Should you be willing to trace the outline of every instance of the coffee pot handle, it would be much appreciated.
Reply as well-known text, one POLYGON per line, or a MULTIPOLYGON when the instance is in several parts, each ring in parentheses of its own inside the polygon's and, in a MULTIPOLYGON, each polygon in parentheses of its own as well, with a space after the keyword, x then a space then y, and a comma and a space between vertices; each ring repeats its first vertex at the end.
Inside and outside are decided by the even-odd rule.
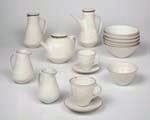
POLYGON ((41 17, 40 16, 40 20, 43 24, 42 25, 42 31, 44 35, 47 29, 47 23, 45 19, 41 17))
POLYGON ((14 67, 13 62, 14 54, 13 53, 10 57, 10 69, 12 72, 14 67))
POLYGON ((98 35, 101 33, 103 24, 102 19, 98 14, 97 16, 99 20, 98 19, 99 23, 98 21, 98 26, 97 31, 98 29, 98 35))

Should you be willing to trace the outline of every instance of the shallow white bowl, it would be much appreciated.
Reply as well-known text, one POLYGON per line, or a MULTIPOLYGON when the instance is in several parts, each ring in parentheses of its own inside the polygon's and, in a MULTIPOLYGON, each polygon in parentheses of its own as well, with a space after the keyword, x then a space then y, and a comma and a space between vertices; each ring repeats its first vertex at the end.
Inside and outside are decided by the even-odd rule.
POLYGON ((120 47, 127 47, 134 46, 140 44, 140 42, 139 41, 132 43, 121 43, 113 42, 106 40, 104 40, 104 43, 111 46, 120 47))
POLYGON ((110 53, 114 56, 120 58, 125 58, 131 56, 136 50, 139 46, 139 45, 128 47, 118 47, 107 45, 105 43, 105 46, 110 53))
POLYGON ((139 37, 132 39, 126 40, 128 39, 118 39, 114 38, 116 39, 108 37, 104 35, 103 38, 104 39, 109 41, 112 42, 125 43, 133 43, 139 41, 140 41, 140 37, 139 37))
POLYGON ((136 28, 131 26, 125 25, 111 25, 113 26, 109 26, 104 29, 104 32, 111 35, 123 36, 127 37, 125 36, 134 36, 138 34, 139 34, 139 30, 136 28))
POLYGON ((138 69, 136 65, 130 63, 120 62, 119 63, 115 63, 110 65, 108 68, 108 70, 111 74, 112 80, 118 85, 124 86, 130 84, 133 80, 138 69))

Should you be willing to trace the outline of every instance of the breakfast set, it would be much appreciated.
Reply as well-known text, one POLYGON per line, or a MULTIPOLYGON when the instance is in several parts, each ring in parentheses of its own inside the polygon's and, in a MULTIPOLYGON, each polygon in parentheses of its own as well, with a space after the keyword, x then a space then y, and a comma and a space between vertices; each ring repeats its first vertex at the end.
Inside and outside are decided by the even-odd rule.
MULTIPOLYGON (((100 95, 102 91, 102 86, 98 85, 95 78, 87 76, 86 75, 94 73, 100 70, 100 66, 99 59, 97 54, 95 50, 89 49, 96 46, 98 42, 99 36, 102 30, 102 22, 101 17, 97 16, 95 13, 96 10, 91 8, 86 8, 82 10, 82 16, 79 18, 72 16, 80 25, 80 32, 79 39, 80 43, 84 48, 77 51, 77 56, 78 62, 71 67, 73 71, 80 74, 84 74, 84 76, 78 76, 74 77, 69 80, 71 89, 71 95, 67 97, 64 101, 64 105, 69 109, 78 112, 89 112, 98 109, 102 104, 102 99, 100 95), (96 17, 100 19, 97 25, 95 21, 96 17)), ((12 76, 13 81, 19 84, 28 83, 33 80, 35 76, 34 72, 30 58, 31 52, 28 48, 36 48, 42 46, 47 53, 47 57, 50 62, 57 64, 62 64, 67 62, 75 55, 76 49, 76 40, 75 36, 62 33, 52 33, 46 41, 42 40, 47 28, 47 24, 45 19, 41 18, 39 13, 27 13, 27 24, 24 43, 27 48, 23 48, 17 49, 15 53, 10 56, 10 65, 12 76), (13 58, 16 57, 15 63, 13 63, 13 58)), ((126 58, 132 55, 140 45, 140 33, 138 29, 134 27, 126 25, 112 25, 104 28, 103 36, 104 44, 107 50, 114 56, 118 58, 126 58)), ((46 104, 55 102, 60 96, 60 92, 58 84, 56 78, 57 70, 51 67, 48 67, 40 70, 38 78, 39 86, 39 93, 38 97, 41 102, 46 104)), ((117 63, 109 65, 107 69, 110 73, 112 80, 117 85, 124 86, 128 85, 133 81, 138 68, 136 65, 130 63, 124 62, 117 62, 117 63)))

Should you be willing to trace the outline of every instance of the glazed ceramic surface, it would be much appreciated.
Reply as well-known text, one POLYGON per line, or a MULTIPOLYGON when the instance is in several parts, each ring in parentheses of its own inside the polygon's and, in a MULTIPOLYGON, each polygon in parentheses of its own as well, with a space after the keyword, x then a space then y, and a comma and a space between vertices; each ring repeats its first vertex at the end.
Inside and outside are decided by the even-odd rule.
POLYGON ((109 71, 111 75, 113 81, 118 85, 126 85, 130 84, 133 80, 137 71, 137 69, 138 69, 136 65, 128 63, 121 62, 119 63, 111 64, 108 68, 109 71))
POLYGON ((82 66, 82 69, 88 70, 92 68, 93 64, 95 64, 96 58, 96 52, 92 50, 88 49, 83 49, 85 50, 79 50, 78 53, 78 59, 80 66, 81 68, 82 66))
POLYGON ((139 40, 138 42, 130 43, 122 43, 124 44, 121 43, 111 42, 107 40, 104 40, 104 43, 111 46, 122 47, 127 47, 134 46, 140 44, 139 40))
POLYGON ((139 46, 139 45, 128 47, 119 47, 107 45, 105 44, 106 49, 114 56, 119 58, 123 58, 131 56, 136 50, 139 46))
POLYGON ((55 75, 57 74, 55 73, 57 73, 55 69, 49 68, 41 71, 39 77, 40 75, 39 80, 39 98, 41 102, 46 103, 51 103, 57 100, 59 96, 59 87, 57 83, 55 75))
POLYGON ((93 111, 97 109, 101 106, 102 106, 102 99, 99 97, 98 97, 91 101, 91 103, 87 106, 82 107, 75 104, 74 103, 72 99, 72 97, 69 97, 65 99, 64 103, 66 107, 73 111, 78 112, 83 112, 81 113, 93 111))
POLYGON ((25 49, 20 49, 16 50, 16 59, 14 66, 13 63, 13 58, 15 55, 12 55, 10 58, 10 62, 12 74, 13 80, 17 83, 25 83, 29 82, 33 79, 34 75, 34 73, 30 58, 31 52, 29 50, 25 49))
POLYGON ((97 84, 95 79, 91 77, 75 77, 71 79, 70 82, 72 94, 72 99, 75 104, 79 106, 88 106, 93 99, 97 97, 100 93, 101 91, 101 87, 97 84))
POLYGON ((82 15, 80 19, 75 17, 72 18, 74 18, 79 22, 81 30, 80 33, 80 41, 81 45, 83 45, 85 47, 92 47, 97 45, 98 41, 98 34, 101 32, 102 24, 101 18, 99 16, 99 22, 98 27, 96 26, 95 19, 96 18, 95 9, 83 9, 82 11, 82 15))
POLYGON ((124 44, 129 43, 139 42, 140 41, 140 37, 138 37, 134 39, 116 39, 110 38, 104 35, 103 39, 106 40, 111 41, 109 42, 122 43, 126 43, 124 44))
POLYGON ((28 47, 35 48, 40 46, 40 42, 43 41, 43 34, 45 33, 46 29, 46 22, 43 18, 39 17, 39 13, 28 13, 27 16, 27 24, 26 28, 25 39, 24 44, 28 47), (41 20, 43 22, 43 26, 41 29, 41 24, 40 26, 41 20))
POLYGON ((125 25, 111 25, 113 26, 109 26, 104 29, 104 32, 111 35, 124 36, 134 36, 138 34, 139 34, 139 30, 136 28, 131 26, 125 25))
POLYGON ((72 69, 74 69, 72 70, 78 73, 85 74, 87 74, 94 73, 100 70, 100 65, 98 64, 92 64, 94 65, 90 68, 92 69, 82 69, 84 68, 79 65, 81 64, 75 64, 72 69))
POLYGON ((75 50, 75 37, 66 35, 67 34, 55 33, 57 34, 52 34, 45 43, 43 42, 41 42, 41 44, 47 51, 48 55, 48 59, 53 62, 56 63, 62 63, 66 62, 71 59, 74 54, 75 50))

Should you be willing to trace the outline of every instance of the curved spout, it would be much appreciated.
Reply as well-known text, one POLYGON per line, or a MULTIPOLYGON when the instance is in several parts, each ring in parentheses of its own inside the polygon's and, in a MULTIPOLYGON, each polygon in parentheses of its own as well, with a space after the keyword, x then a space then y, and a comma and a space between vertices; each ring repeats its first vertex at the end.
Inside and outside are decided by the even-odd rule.
POLYGON ((48 47, 45 43, 41 41, 40 44, 46 49, 48 49, 48 47))
POLYGON ((76 21, 80 24, 81 24, 81 19, 71 14, 70 16, 76 21))

